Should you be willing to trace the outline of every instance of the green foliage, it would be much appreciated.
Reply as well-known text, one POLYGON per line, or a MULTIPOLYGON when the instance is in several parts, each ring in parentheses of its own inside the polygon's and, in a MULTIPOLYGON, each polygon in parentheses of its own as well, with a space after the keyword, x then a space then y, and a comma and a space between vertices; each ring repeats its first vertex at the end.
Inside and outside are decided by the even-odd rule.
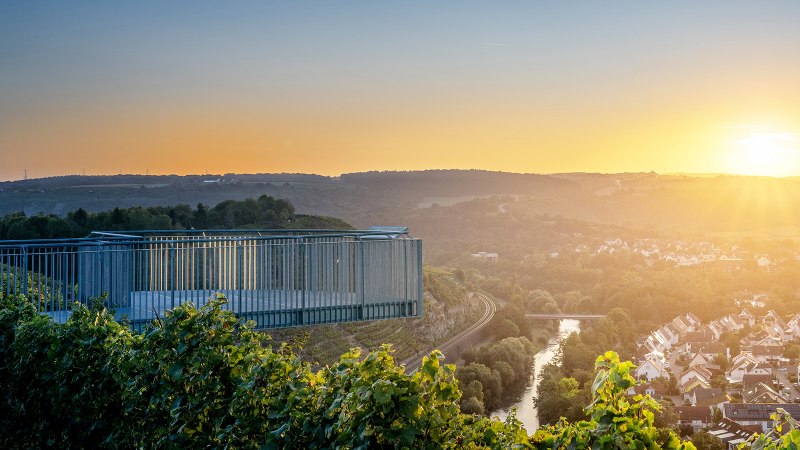
POLYGON ((131 341, 134 337, 127 328, 115 322, 99 303, 91 309, 77 304, 70 319, 64 325, 56 325, 48 318, 34 313, 29 303, 23 298, 3 298, 0 323, 2 338, 2 364, 0 368, 0 385, 3 391, 0 447, 90 446, 104 442, 121 423, 121 394, 124 388, 117 380, 131 341))
MULTIPOLYGON (((592 386, 594 400, 587 409, 588 419, 572 423, 565 421, 539 429, 531 439, 513 414, 504 422, 459 412, 461 395, 452 365, 441 365, 442 353, 433 352, 413 376, 395 364, 388 345, 363 357, 357 349, 342 355, 338 363, 314 372, 285 346, 273 348, 273 342, 224 310, 222 297, 197 310, 190 303, 174 309, 144 334, 137 334, 115 322, 98 301, 92 308, 78 307, 65 325, 35 313, 27 299, 5 297, 0 300, 0 445, 4 448, 80 447, 163 448, 188 448, 209 447, 276 449, 284 448, 413 449, 693 448, 690 443, 681 443, 672 432, 662 432, 653 426, 653 414, 659 407, 650 397, 626 397, 625 390, 634 384, 630 362, 621 362, 612 351, 597 359, 598 373, 592 386)), ((569 397, 577 390, 578 381, 564 377, 559 388, 569 397)), ((481 384, 464 383, 471 399, 479 400, 483 392, 481 384)), ((505 340, 510 351, 522 343, 505 340)))
POLYGON ((800 448, 800 430, 798 426, 798 422, 787 412, 783 408, 778 408, 776 413, 772 414, 773 428, 767 433, 759 434, 761 433, 754 434, 747 442, 740 444, 739 449, 764 450, 792 450, 800 448))
POLYGON ((554 425, 545 426, 536 431, 532 439, 534 447, 541 448, 646 449, 658 448, 667 449, 694 449, 693 444, 686 442, 682 443, 672 431, 661 432, 653 425, 655 412, 659 409, 658 403, 648 396, 628 396, 626 391, 637 383, 630 373, 633 365, 630 361, 620 362, 618 355, 613 352, 607 352, 596 360, 597 375, 592 385, 594 400, 586 409, 589 419, 571 423, 563 419, 554 425))
POLYGON ((497 342, 463 353, 465 365, 458 369, 457 378, 464 385, 468 385, 474 382, 480 383, 482 387, 484 409, 488 411, 495 409, 502 403, 505 394, 510 391, 512 387, 524 386, 529 378, 536 350, 532 343, 525 337, 508 337, 497 342))
POLYGON ((592 396, 591 384, 594 379, 592 375, 595 369, 595 359, 597 354, 601 354, 608 348, 615 348, 630 352, 635 338, 631 332, 631 320, 622 309, 618 308, 610 311, 605 319, 585 323, 581 333, 573 333, 561 341, 559 357, 543 369, 536 400, 540 423, 545 424, 555 424, 562 416, 571 421, 578 421, 586 418, 585 412, 579 405, 585 404, 592 396), (559 381, 565 377, 574 378, 579 384, 580 388, 576 395, 575 399, 565 398, 559 387, 559 381))
POLYGON ((691 439, 692 442, 698 450, 726 450, 727 446, 717 437, 711 434, 706 431, 699 431, 694 433, 691 439))
MULTIPOLYGON (((9 292, 14 293, 26 291, 29 302, 38 302, 38 310, 43 311, 47 311, 62 310, 67 305, 63 295, 64 289, 64 283, 44 276, 40 273, 24 270, 18 267, 0 264, 0 292, 4 293, 9 292)), ((69 288, 74 289, 75 285, 70 285, 69 288)))
POLYGON ((1 297, 0 322, 0 446, 6 448, 74 447, 173 448, 219 447, 254 448, 495 448, 527 445, 527 435, 515 419, 502 423, 459 413, 460 396, 452 365, 441 366, 442 353, 432 353, 413 376, 394 364, 388 345, 364 357, 356 349, 343 355, 339 363, 316 372, 283 345, 274 351, 268 337, 251 329, 222 308, 225 301, 221 297, 198 310, 188 303, 171 311, 144 334, 137 334, 115 322, 99 301, 91 308, 78 306, 66 324, 55 324, 49 317, 38 315, 25 298, 1 297))
POLYGON ((508 337, 512 337, 523 336, 527 338, 531 338, 532 328, 531 323, 525 315, 525 311, 518 307, 513 305, 507 305, 501 309, 498 310, 489 325, 489 331, 496 338, 501 339, 508 337))
POLYGON ((443 302, 447 305, 454 305, 460 303, 467 293, 465 288, 459 284, 454 283, 433 270, 425 270, 423 273, 423 284, 428 292, 436 299, 443 302))

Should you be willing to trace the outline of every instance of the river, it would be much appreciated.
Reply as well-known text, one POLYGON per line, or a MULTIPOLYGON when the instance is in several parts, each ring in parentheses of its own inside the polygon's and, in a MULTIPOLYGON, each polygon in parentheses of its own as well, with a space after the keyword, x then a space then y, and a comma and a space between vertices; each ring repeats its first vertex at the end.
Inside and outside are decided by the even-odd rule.
POLYGON ((545 348, 536 354, 531 377, 527 388, 521 396, 519 401, 508 408, 492 412, 490 416, 505 420, 512 408, 517 407, 517 417, 522 423, 529 434, 531 434, 539 427, 538 414, 534 404, 534 399, 539 382, 539 376, 544 366, 550 363, 556 355, 558 348, 560 342, 572 333, 580 331, 580 324, 579 320, 565 319, 560 321, 558 334, 549 340, 545 348))

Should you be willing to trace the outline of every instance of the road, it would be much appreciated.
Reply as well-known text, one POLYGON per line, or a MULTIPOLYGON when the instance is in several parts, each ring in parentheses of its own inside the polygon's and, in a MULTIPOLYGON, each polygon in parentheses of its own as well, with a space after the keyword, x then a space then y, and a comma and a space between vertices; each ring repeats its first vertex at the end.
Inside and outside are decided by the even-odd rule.
POLYGON ((793 402, 800 397, 800 391, 789 381, 788 376, 788 371, 784 368, 780 368, 773 371, 774 374, 779 383, 779 386, 774 388, 787 398, 789 402, 793 402))
POLYGON ((471 337, 477 333, 490 322, 497 310, 497 306, 493 300, 484 294, 477 292, 470 292, 470 295, 475 295, 484 305, 484 313, 480 319, 474 323, 468 328, 445 342, 432 348, 425 352, 414 356, 405 360, 401 363, 406 366, 406 373, 413 373, 421 367, 423 357, 428 355, 435 347, 444 352, 455 347, 461 342, 471 337))

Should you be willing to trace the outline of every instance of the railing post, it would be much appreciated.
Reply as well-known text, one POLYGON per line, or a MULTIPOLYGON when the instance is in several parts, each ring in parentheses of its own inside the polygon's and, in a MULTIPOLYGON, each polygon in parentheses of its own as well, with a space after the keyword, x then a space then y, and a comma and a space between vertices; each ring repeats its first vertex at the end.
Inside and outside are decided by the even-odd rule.
MULTIPOLYGON (((28 292, 28 257, 27 246, 22 246, 22 252, 23 260, 22 264, 23 274, 22 273, 23 278, 22 293, 32 301, 28 292)), ((37 303, 37 310, 39 309, 37 303)), ((16 283, 13 284, 16 286, 16 283)), ((11 280, 8 281, 11 282, 11 280)))
POLYGON ((300 238, 299 258, 301 267, 300 274, 301 307, 299 312, 298 323, 299 325, 303 325, 305 321, 304 319, 306 308, 306 266, 305 243, 305 238, 300 238))
POLYGON ((418 295, 417 302, 417 313, 417 317, 422 318, 424 315, 424 297, 423 276, 422 253, 422 241, 418 239, 417 244, 417 275, 418 279, 417 294, 418 295))
POLYGON ((365 300, 365 262, 364 251, 365 241, 361 239, 358 240, 359 245, 360 255, 360 269, 359 273, 360 293, 361 297, 360 302, 359 316, 359 320, 364 320, 365 300))
POLYGON ((240 241, 236 241, 237 263, 237 289, 238 293, 237 297, 237 304, 238 306, 236 311, 233 312, 236 314, 242 314, 242 301, 244 278, 244 255, 242 241, 238 240, 240 241))
MULTIPOLYGON (((98 247, 99 257, 99 288, 98 295, 101 296, 103 295, 105 284, 104 282, 106 273, 104 253, 104 246, 101 242, 98 247)), ((90 304, 87 300, 86 304, 90 304)))
POLYGON ((168 274, 170 285, 171 297, 171 308, 175 308, 175 286, 177 282, 177 276, 175 268, 176 252, 175 248, 174 243, 169 243, 169 265, 168 274))
POLYGON ((409 241, 402 240, 403 256, 403 261, 404 275, 403 279, 404 289, 404 294, 403 303, 405 307, 405 315, 407 316, 411 315, 411 307, 410 300, 408 296, 408 285, 409 281, 408 272, 408 246, 409 241))

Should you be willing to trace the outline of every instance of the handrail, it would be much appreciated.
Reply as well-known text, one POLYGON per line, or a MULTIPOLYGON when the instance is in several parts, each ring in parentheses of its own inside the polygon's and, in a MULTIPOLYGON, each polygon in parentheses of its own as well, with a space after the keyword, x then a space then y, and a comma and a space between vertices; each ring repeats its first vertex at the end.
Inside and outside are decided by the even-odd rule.
POLYGON ((263 328, 418 316, 422 315, 422 241, 411 237, 406 227, 383 227, 371 230, 162 230, 112 232, 97 232, 85 238, 20 241, 0 241, 0 292, 7 295, 27 295, 39 311, 61 321, 66 320, 74 302, 86 303, 103 295, 107 304, 137 328, 148 326, 154 314, 160 314, 189 300, 200 306, 218 292, 230 298, 229 308, 243 319, 254 320, 263 328))
POLYGON ((143 238, 154 236, 176 237, 176 239, 163 239, 158 241, 164 243, 183 243, 185 239, 177 239, 181 235, 201 235, 205 238, 194 238, 191 242, 214 242, 237 241, 244 239, 259 240, 296 239, 309 238, 313 239, 351 237, 360 239, 365 237, 373 239, 410 239, 407 229, 405 233, 397 231, 388 232, 384 229, 372 230, 331 230, 303 229, 291 230, 269 229, 260 229, 234 230, 230 229, 216 230, 135 230, 125 231, 126 234, 116 232, 98 231, 92 231, 88 237, 76 238, 41 239, 27 240, 0 240, 0 248, 39 247, 50 247, 60 244, 73 246, 78 245, 89 245, 108 242, 119 245, 141 243, 143 238), (259 233, 279 233, 283 233, 278 235, 262 235, 259 233), (214 234, 235 235, 230 237, 214 236, 214 234), (105 236, 111 239, 101 239, 100 236, 105 236))

